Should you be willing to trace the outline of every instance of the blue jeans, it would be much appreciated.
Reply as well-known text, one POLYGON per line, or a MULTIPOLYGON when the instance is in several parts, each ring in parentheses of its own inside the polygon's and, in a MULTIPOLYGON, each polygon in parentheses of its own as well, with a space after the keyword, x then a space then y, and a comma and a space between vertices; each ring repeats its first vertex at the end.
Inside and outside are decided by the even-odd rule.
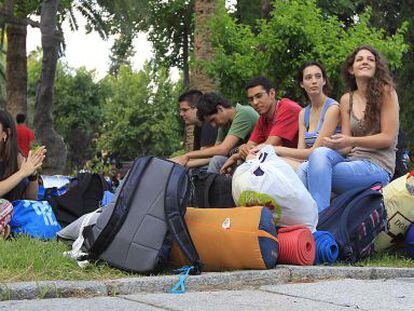
POLYGON ((386 185, 390 180, 390 176, 388 172, 378 165, 368 160, 356 160, 352 161, 345 158, 336 151, 325 147, 321 147, 315 149, 310 156, 308 162, 304 162, 297 170, 298 175, 317 203, 319 212, 329 207, 331 193, 340 194, 348 190, 359 187, 368 187, 376 183, 386 185))
POLYGON ((225 156, 218 155, 214 156, 210 159, 208 167, 207 172, 214 173, 220 173, 220 170, 221 168, 227 160, 229 158, 226 156, 225 156))

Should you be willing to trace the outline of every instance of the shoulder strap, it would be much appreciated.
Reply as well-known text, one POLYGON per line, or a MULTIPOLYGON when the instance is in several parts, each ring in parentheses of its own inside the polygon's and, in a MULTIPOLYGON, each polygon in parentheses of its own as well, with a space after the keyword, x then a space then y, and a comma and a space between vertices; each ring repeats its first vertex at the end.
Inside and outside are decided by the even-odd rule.
POLYGON ((204 199, 205 206, 202 207, 211 207, 209 198, 210 196, 210 190, 217 176, 216 174, 212 173, 206 173, 208 174, 205 180, 203 195, 204 199))
POLYGON ((183 167, 174 164, 172 171, 170 173, 167 184, 164 205, 165 213, 168 227, 178 245, 194 267, 194 274, 201 274, 201 264, 199 260, 199 256, 196 250, 183 217, 185 207, 189 194, 189 180, 184 179, 188 179, 187 172, 183 167))
POLYGON ((305 107, 304 120, 306 130, 309 130, 309 126, 310 112, 310 105, 308 105, 305 107))
POLYGON ((113 210, 107 224, 90 248, 89 253, 89 258, 96 259, 105 251, 123 224, 131 206, 131 202, 142 178, 141 178, 145 170, 152 159, 152 157, 144 157, 137 160, 135 162, 124 182, 113 210))
POLYGON ((326 100, 320 116, 318 124, 316 131, 317 132, 319 132, 321 129, 323 125, 324 120, 326 112, 331 105, 334 101, 332 98, 327 98, 326 100))

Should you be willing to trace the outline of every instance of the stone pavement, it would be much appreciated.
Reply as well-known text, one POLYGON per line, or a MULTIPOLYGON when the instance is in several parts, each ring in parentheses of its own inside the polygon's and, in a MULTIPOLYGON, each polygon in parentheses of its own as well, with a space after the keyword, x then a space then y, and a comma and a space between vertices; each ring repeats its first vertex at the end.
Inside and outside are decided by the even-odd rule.
POLYGON ((181 295, 177 295, 165 293, 143 293, 131 295, 123 295, 115 297, 74 298, 63 298, 28 300, 13 300, 0 302, 0 310, 40 310, 44 311, 51 310, 80 310, 84 311, 93 310, 213 310, 280 310, 319 310, 323 311, 336 310, 414 310, 414 278, 401 278, 397 279, 358 280, 354 279, 332 280, 319 281, 314 283, 295 283, 259 286, 259 287, 232 291, 228 290, 194 292, 190 291, 181 295))
MULTIPOLYGON (((198 276, 189 276, 186 282, 187 288, 192 291, 233 290, 256 288, 266 285, 273 285, 294 282, 313 282, 319 280, 342 279, 346 278, 372 280, 381 279, 414 278, 414 269, 404 268, 354 267, 328 266, 313 266, 303 267, 297 266, 279 265, 276 269, 268 270, 256 270, 210 273, 203 273, 198 276)), ((140 276, 115 280, 97 281, 44 281, 36 282, 4 283, 0 284, 0 300, 12 300, 46 298, 89 297, 102 296, 127 295, 142 293, 167 293, 178 280, 178 275, 162 275, 160 276, 140 276)))

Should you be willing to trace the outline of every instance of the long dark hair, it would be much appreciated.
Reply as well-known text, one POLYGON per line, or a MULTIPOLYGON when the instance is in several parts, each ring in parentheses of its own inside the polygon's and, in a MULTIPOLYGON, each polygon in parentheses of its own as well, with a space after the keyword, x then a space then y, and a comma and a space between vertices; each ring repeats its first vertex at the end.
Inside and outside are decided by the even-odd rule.
POLYGON ((2 161, 4 169, 3 174, 0 178, 0 180, 4 180, 16 172, 17 172, 18 168, 17 156, 19 151, 18 150, 16 130, 15 124, 12 117, 8 112, 4 110, 0 110, 0 123, 2 126, 3 131, 7 133, 7 137, 6 141, 0 138, 0 161, 2 161))
POLYGON ((357 53, 362 50, 366 50, 372 53, 375 58, 376 68, 373 77, 369 80, 367 88, 367 102, 365 111, 364 120, 367 124, 369 126, 376 122, 378 113, 380 109, 380 104, 384 94, 384 87, 388 86, 393 89, 395 86, 388 67, 388 63, 382 54, 372 47, 367 45, 362 45, 354 50, 346 59, 342 66, 342 75, 347 87, 350 92, 357 90, 357 86, 355 76, 348 71, 353 65, 357 53))
MULTIPOLYGON (((303 76, 304 70, 308 67, 312 66, 316 66, 321 69, 323 79, 324 79, 326 83, 325 84, 322 89, 323 93, 328 96, 330 95, 331 89, 328 77, 326 73, 325 67, 320 63, 316 61, 310 61, 305 63, 299 68, 298 72, 297 81, 299 85, 303 82, 303 76)), ((305 90, 301 89, 307 97, 308 95, 305 90)))

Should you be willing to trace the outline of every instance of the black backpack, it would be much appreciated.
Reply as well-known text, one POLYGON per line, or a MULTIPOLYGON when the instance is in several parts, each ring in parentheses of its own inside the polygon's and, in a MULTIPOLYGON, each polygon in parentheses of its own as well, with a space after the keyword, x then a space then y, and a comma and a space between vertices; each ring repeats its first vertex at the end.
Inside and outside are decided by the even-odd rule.
POLYGON ((350 190, 336 197, 330 207, 320 213, 319 214, 318 230, 328 231, 332 233, 339 246, 339 259, 349 263, 353 263, 365 257, 372 255, 374 250, 374 241, 377 235, 382 231, 388 231, 387 215, 381 192, 370 188, 359 188, 350 190))
POLYGON ((191 184, 186 168, 172 162, 153 157, 144 157, 136 160, 117 191, 113 202, 103 208, 94 226, 85 229, 84 233, 86 246, 91 260, 101 259, 113 266, 127 271, 143 273, 158 273, 167 267, 170 250, 173 242, 175 241, 192 264, 193 268, 192 273, 197 274, 201 272, 201 266, 198 255, 184 220, 184 215, 191 191, 191 184))
POLYGON ((409 155, 408 142, 407 136, 401 129, 399 130, 396 155, 395 172, 393 178, 392 177, 393 180, 402 176, 408 173, 409 169, 410 153, 409 155))
POLYGON ((192 174, 192 180, 194 187, 194 191, 192 201, 192 206, 197 207, 222 208, 234 207, 236 206, 232 196, 232 177, 228 175, 224 174, 211 173, 204 171, 194 171, 192 174))
POLYGON ((95 173, 80 173, 72 180, 68 191, 61 196, 49 195, 47 198, 58 221, 63 228, 83 215, 94 211, 99 208, 101 200, 102 200, 104 191, 110 190, 109 184, 106 181, 103 176, 95 173))

